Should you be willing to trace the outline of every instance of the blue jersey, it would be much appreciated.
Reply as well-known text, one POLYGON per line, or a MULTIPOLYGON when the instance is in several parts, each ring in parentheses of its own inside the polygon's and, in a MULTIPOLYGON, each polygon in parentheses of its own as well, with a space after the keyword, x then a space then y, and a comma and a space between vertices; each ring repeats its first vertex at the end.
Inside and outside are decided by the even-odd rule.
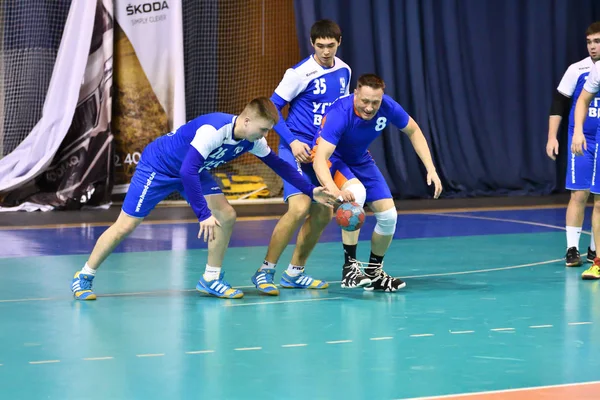
POLYGON ((355 113, 354 106, 354 94, 339 99, 331 107, 323 119, 321 128, 314 142, 315 146, 320 138, 337 146, 332 156, 340 159, 349 166, 356 165, 369 161, 371 157, 368 152, 368 147, 382 132, 390 122, 401 130, 407 126, 410 118, 406 111, 394 100, 387 95, 383 96, 381 107, 371 120, 364 120, 355 113))
POLYGON ((315 187, 306 181, 296 170, 272 152, 264 136, 254 142, 234 139, 234 129, 237 116, 223 113, 213 113, 198 117, 170 133, 156 139, 145 148, 133 180, 138 184, 130 186, 123 211, 135 217, 144 217, 154 206, 174 189, 183 190, 199 221, 203 221, 212 215, 202 193, 214 194, 222 192, 214 182, 208 171, 228 162, 247 152, 252 153, 283 178, 291 182, 311 198, 315 187))
POLYGON ((351 75, 351 68, 340 59, 335 57, 333 66, 329 68, 322 66, 315 61, 313 54, 293 67, 287 70, 271 98, 280 111, 288 102, 290 106, 288 116, 284 122, 283 117, 275 127, 276 132, 289 144, 293 139, 298 139, 310 145, 319 128, 321 120, 327 109, 338 97, 348 94, 351 75))
POLYGON ((271 151, 264 137, 255 142, 244 140, 237 141, 232 138, 236 116, 224 113, 213 113, 198 117, 183 125, 174 132, 169 133, 158 138, 149 144, 144 151, 142 157, 145 163, 152 165, 157 171, 166 175, 178 177, 181 166, 190 146, 196 149, 205 160, 199 171, 213 169, 232 160, 244 153, 249 151, 261 158, 265 156, 271 151))
MULTIPOLYGON (((572 135, 574 127, 574 114, 577 100, 583 88, 594 65, 590 56, 580 61, 569 66, 562 79, 557 89, 561 93, 566 96, 572 98, 572 104, 569 119, 569 131, 572 135)), ((587 117, 583 126, 584 135, 589 138, 595 138, 598 125, 598 121, 600 116, 600 93, 592 101, 589 107, 587 117)))

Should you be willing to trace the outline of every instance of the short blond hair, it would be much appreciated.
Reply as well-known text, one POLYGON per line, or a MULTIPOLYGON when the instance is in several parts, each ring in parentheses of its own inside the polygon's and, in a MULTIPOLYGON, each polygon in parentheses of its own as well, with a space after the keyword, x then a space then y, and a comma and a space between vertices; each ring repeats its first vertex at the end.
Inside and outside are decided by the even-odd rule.
POLYGON ((250 101, 246 106, 243 113, 248 114, 252 114, 256 116, 267 120, 273 123, 273 125, 277 124, 279 120, 279 113, 277 109, 273 103, 269 98, 265 97, 257 97, 250 101))

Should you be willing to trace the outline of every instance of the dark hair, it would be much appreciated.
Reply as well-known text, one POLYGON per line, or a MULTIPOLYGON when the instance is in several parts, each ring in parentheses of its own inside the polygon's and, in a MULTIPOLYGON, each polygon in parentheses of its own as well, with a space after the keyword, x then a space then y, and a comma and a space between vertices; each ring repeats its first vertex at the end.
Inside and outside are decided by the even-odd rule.
POLYGON ((277 124, 279 120, 279 114, 277 109, 271 100, 267 97, 257 97, 250 101, 245 108, 245 111, 254 113, 258 117, 266 119, 270 121, 274 124, 277 124))
POLYGON ((600 33, 600 21, 598 21, 593 23, 587 28, 586 33, 586 37, 590 35, 596 34, 600 33))
POLYGON ((357 89, 363 86, 367 86, 376 89, 385 89, 385 84, 382 78, 374 74, 363 74, 358 78, 357 85, 357 89))
POLYGON ((322 39, 331 38, 335 39, 339 43, 341 40, 341 30, 339 26, 334 22, 330 20, 324 19, 316 22, 312 25, 310 34, 311 42, 314 44, 315 41, 320 38, 322 39))

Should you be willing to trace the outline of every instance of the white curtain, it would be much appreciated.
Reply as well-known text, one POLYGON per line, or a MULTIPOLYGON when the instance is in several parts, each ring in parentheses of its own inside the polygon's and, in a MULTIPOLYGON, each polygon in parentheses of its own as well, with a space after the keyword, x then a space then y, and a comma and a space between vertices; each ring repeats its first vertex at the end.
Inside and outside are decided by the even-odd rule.
POLYGON ((13 189, 34 178, 43 171, 51 162, 69 129, 77 103, 90 48, 93 27, 96 8, 96 2, 89 0, 74 0, 71 6, 65 27, 49 87, 44 104, 42 117, 30 133, 16 149, 0 160, 0 192, 13 189))

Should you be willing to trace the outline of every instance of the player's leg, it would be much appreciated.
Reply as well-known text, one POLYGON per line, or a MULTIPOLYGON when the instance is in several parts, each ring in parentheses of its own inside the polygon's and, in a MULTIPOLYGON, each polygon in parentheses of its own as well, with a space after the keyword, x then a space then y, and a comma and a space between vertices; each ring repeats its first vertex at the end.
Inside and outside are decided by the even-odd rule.
MULTIPOLYGON (((243 291, 233 288, 224 278, 224 273, 222 270, 223 261, 229 244, 236 218, 236 213, 234 209, 227 200, 221 190, 208 171, 201 172, 202 191, 213 216, 219 221, 220 225, 215 227, 214 236, 214 240, 208 242, 208 255, 204 273, 200 278, 197 284, 196 289, 201 292, 221 298, 239 298, 243 297, 243 291)), ((185 196, 183 189, 179 191, 185 196)))
MULTIPOLYGON (((572 134, 570 134, 568 147, 569 151, 567 163, 566 188, 571 191, 571 195, 566 212, 566 231, 567 249, 565 257, 566 266, 571 267, 579 267, 582 263, 579 248, 580 237, 584 218, 585 210, 591 184, 594 162, 595 144, 594 140, 585 152, 583 156, 576 156, 570 152, 570 143, 572 139, 572 134)), ((588 251, 589 255, 593 260, 595 249, 595 245, 591 245, 588 251)))
POLYGON ((296 244, 292 258, 287 270, 282 275, 280 282, 281 288, 320 289, 324 289, 328 287, 328 283, 322 280, 316 279, 308 275, 304 272, 306 263, 309 256, 316 245, 323 231, 332 218, 332 213, 331 209, 321 204, 313 203, 310 207, 308 218, 306 218, 299 231, 296 244))
POLYGON ((177 180, 160 174, 141 161, 137 167, 124 200, 121 213, 115 223, 110 226, 98 239, 84 267, 74 275, 71 285, 71 289, 76 299, 83 300, 93 300, 97 297, 92 290, 92 284, 96 271, 117 245, 123 241, 130 233, 134 231, 137 227, 156 205, 177 187, 177 180))
MULTIPOLYGON (((571 267, 577 267, 583 264, 580 254, 579 247, 580 238, 585 212, 585 208, 589 194, 589 190, 571 190, 570 200, 569 201, 566 212, 566 231, 567 249, 565 257, 566 266, 571 267)), ((591 248, 595 246, 590 246, 588 253, 592 252, 591 248)))
MULTIPOLYGON (((598 156, 597 148, 595 148, 594 155, 594 165, 591 183, 590 191, 594 196, 594 205, 592 215, 592 227, 593 239, 597 249, 600 244, 600 178, 598 174, 600 171, 600 159, 598 156)), ((582 279, 587 280, 595 280, 600 279, 600 258, 595 257, 592 266, 582 273, 582 279)))
MULTIPOLYGON (((594 195, 594 206, 592 216, 592 229, 596 246, 600 246, 600 184, 596 188, 593 184, 591 190, 594 195)), ((582 273, 582 279, 587 280, 596 280, 600 279, 600 258, 596 257, 593 262, 592 266, 582 273)))
MULTIPOLYGON (((596 138, 594 137, 587 141, 587 150, 585 155, 586 157, 588 167, 587 171, 590 184, 590 189, 594 183, 594 173, 597 169, 595 168, 597 155, 598 151, 596 138)), ((592 228, 591 235, 589 245, 588 247, 586 261, 593 263, 596 256, 596 251, 595 234, 592 228)), ((585 215, 585 208, 586 204, 584 204, 583 207, 585 215)), ((588 191, 588 199, 589 197, 590 191, 588 191)), ((587 197, 585 202, 587 204, 587 197)))
POLYGON ((369 207, 373 212, 377 222, 371 240, 371 251, 369 259, 369 264, 365 269, 365 273, 372 281, 370 285, 364 288, 366 290, 378 290, 391 292, 402 288, 406 286, 405 282, 397 278, 392 277, 383 270, 383 261, 386 253, 392 241, 396 229, 397 219, 397 211, 390 191, 386 181, 373 160, 358 167, 353 167, 352 170, 357 177, 361 180, 366 189, 366 200, 369 207))
MULTIPOLYGON (((306 220, 311 208, 311 199, 296 188, 284 180, 283 182, 284 196, 284 201, 288 204, 288 208, 286 212, 278 221, 272 233, 265 258, 263 263, 251 278, 251 280, 258 290, 266 294, 273 295, 277 295, 280 293, 274 283, 274 275, 276 270, 276 266, 283 252, 289 243, 293 235, 301 224, 306 220)), ((293 166, 299 168, 299 167, 290 149, 284 146, 279 146, 279 157, 293 166)), ((293 274, 299 274, 301 271, 289 271, 293 274)), ((287 269, 293 269, 292 264, 287 269)), ((311 178, 306 177, 307 180, 311 178)))
MULTIPOLYGON (((305 273, 305 265, 310 254, 316 245, 323 231, 332 218, 332 213, 331 209, 323 205, 311 201, 309 205, 307 214, 302 208, 303 213, 308 215, 303 222, 297 237, 296 244, 290 263, 287 269, 282 275, 280 282, 281 288, 314 289, 324 289, 328 287, 328 283, 322 280, 316 279, 305 273)), ((303 175, 315 186, 320 185, 311 164, 302 164, 303 175)))
MULTIPOLYGON (((342 242, 344 254, 344 263, 342 267, 342 273, 341 288, 349 288, 364 287, 371 284, 371 280, 363 273, 357 260, 357 247, 360 230, 350 232, 342 229, 342 242)), ((366 190, 364 186, 361 182, 345 164, 339 160, 334 160, 331 168, 333 179, 339 189, 352 191, 356 203, 363 207, 366 199, 366 190)))

